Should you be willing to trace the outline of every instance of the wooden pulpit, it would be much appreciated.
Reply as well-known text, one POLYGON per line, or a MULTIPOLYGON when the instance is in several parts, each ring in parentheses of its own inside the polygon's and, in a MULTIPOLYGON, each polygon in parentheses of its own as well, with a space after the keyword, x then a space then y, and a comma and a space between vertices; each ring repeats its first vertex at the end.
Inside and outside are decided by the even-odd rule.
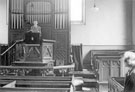
POLYGON ((53 56, 53 45, 55 41, 54 40, 42 39, 42 40, 41 44, 24 44, 23 48, 24 50, 24 60, 22 61, 17 61, 13 63, 14 65, 19 66, 47 66, 45 65, 49 66, 53 66, 54 61, 53 58, 54 54, 53 56))
POLYGON ((33 61, 45 63, 51 60, 53 60, 53 43, 56 41, 52 40, 43 39, 41 44, 24 44, 24 56, 25 62, 35 62, 33 61))

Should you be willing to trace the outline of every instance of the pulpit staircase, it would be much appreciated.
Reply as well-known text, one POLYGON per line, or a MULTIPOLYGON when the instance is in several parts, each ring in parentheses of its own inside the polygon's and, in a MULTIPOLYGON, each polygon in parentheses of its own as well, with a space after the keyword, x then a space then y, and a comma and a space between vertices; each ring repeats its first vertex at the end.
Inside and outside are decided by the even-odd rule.
MULTIPOLYGON (((86 88, 90 89, 87 91, 91 92, 90 90, 92 89, 92 92, 96 92, 100 91, 98 89, 98 85, 97 76, 92 72, 78 71, 74 71, 74 64, 72 65, 67 65, 59 67, 60 66, 49 66, 45 64, 47 63, 40 64, 42 63, 36 63, 39 61, 29 62, 25 62, 23 58, 22 59, 23 53, 21 50, 18 54, 17 51, 17 47, 21 47, 22 49, 22 43, 20 42, 16 42, 11 45, 12 46, 6 47, 5 45, 6 49, 2 50, 4 51, 1 55, 1 65, 3 66, 0 66, 0 91, 3 92, 8 92, 10 89, 10 92, 21 92, 23 89, 23 92, 48 92, 48 90, 51 92, 55 91, 60 92, 66 92, 71 90, 72 78, 73 75, 74 77, 84 81, 85 82, 77 87, 86 88), (12 82, 14 83, 14 87, 13 88, 7 87, 9 88, 5 87, 4 86, 10 83, 12 84, 12 82), (60 74, 58 77, 55 71, 58 71, 60 74), (34 75, 31 73, 36 73, 36 75, 34 75), (93 90, 94 88, 94 91, 93 90)), ((72 91, 78 91, 78 89, 76 89, 72 91)))

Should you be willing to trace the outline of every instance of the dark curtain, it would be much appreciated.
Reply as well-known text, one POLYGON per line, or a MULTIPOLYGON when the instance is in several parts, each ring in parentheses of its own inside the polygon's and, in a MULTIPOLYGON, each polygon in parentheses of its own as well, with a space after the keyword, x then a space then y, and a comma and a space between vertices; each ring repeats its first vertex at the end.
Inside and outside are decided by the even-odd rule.
POLYGON ((82 67, 83 69, 82 64, 82 44, 80 45, 72 45, 72 49, 73 61, 75 64, 75 71, 82 71, 82 67))

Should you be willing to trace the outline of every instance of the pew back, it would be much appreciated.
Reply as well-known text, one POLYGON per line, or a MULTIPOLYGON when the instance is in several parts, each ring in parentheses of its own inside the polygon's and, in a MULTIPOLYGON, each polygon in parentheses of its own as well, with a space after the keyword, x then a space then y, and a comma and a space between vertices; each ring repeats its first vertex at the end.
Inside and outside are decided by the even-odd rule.
POLYGON ((69 92, 70 90, 70 88, 0 88, 0 92, 69 92))
POLYGON ((95 73, 97 77, 97 79, 99 82, 99 90, 103 90, 100 92, 104 91, 108 91, 108 79, 111 77, 120 77, 122 72, 121 73, 122 69, 121 64, 122 64, 120 60, 121 56, 121 54, 126 50, 93 50, 89 53, 91 53, 90 57, 91 59, 91 63, 92 69, 95 73))
POLYGON ((46 77, 28 76, 23 77, 21 76, 1 76, 0 79, 0 92, 66 92, 70 91, 71 81, 71 77, 46 77), (9 85, 12 84, 13 84, 14 79, 16 81, 13 88, 13 85, 9 85))

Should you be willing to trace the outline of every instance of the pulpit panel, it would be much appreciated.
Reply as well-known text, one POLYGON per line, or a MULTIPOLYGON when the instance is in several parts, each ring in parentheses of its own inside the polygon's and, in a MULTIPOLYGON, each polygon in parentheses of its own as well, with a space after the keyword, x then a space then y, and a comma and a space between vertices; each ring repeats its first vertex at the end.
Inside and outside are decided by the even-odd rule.
POLYGON ((29 61, 31 62, 32 60, 33 62, 35 61, 38 62, 36 61, 41 62, 41 53, 42 55, 41 50, 41 45, 39 44, 24 44, 24 58, 26 62, 29 61))
POLYGON ((43 43, 42 46, 42 59, 45 60, 53 60, 53 43, 43 43))

